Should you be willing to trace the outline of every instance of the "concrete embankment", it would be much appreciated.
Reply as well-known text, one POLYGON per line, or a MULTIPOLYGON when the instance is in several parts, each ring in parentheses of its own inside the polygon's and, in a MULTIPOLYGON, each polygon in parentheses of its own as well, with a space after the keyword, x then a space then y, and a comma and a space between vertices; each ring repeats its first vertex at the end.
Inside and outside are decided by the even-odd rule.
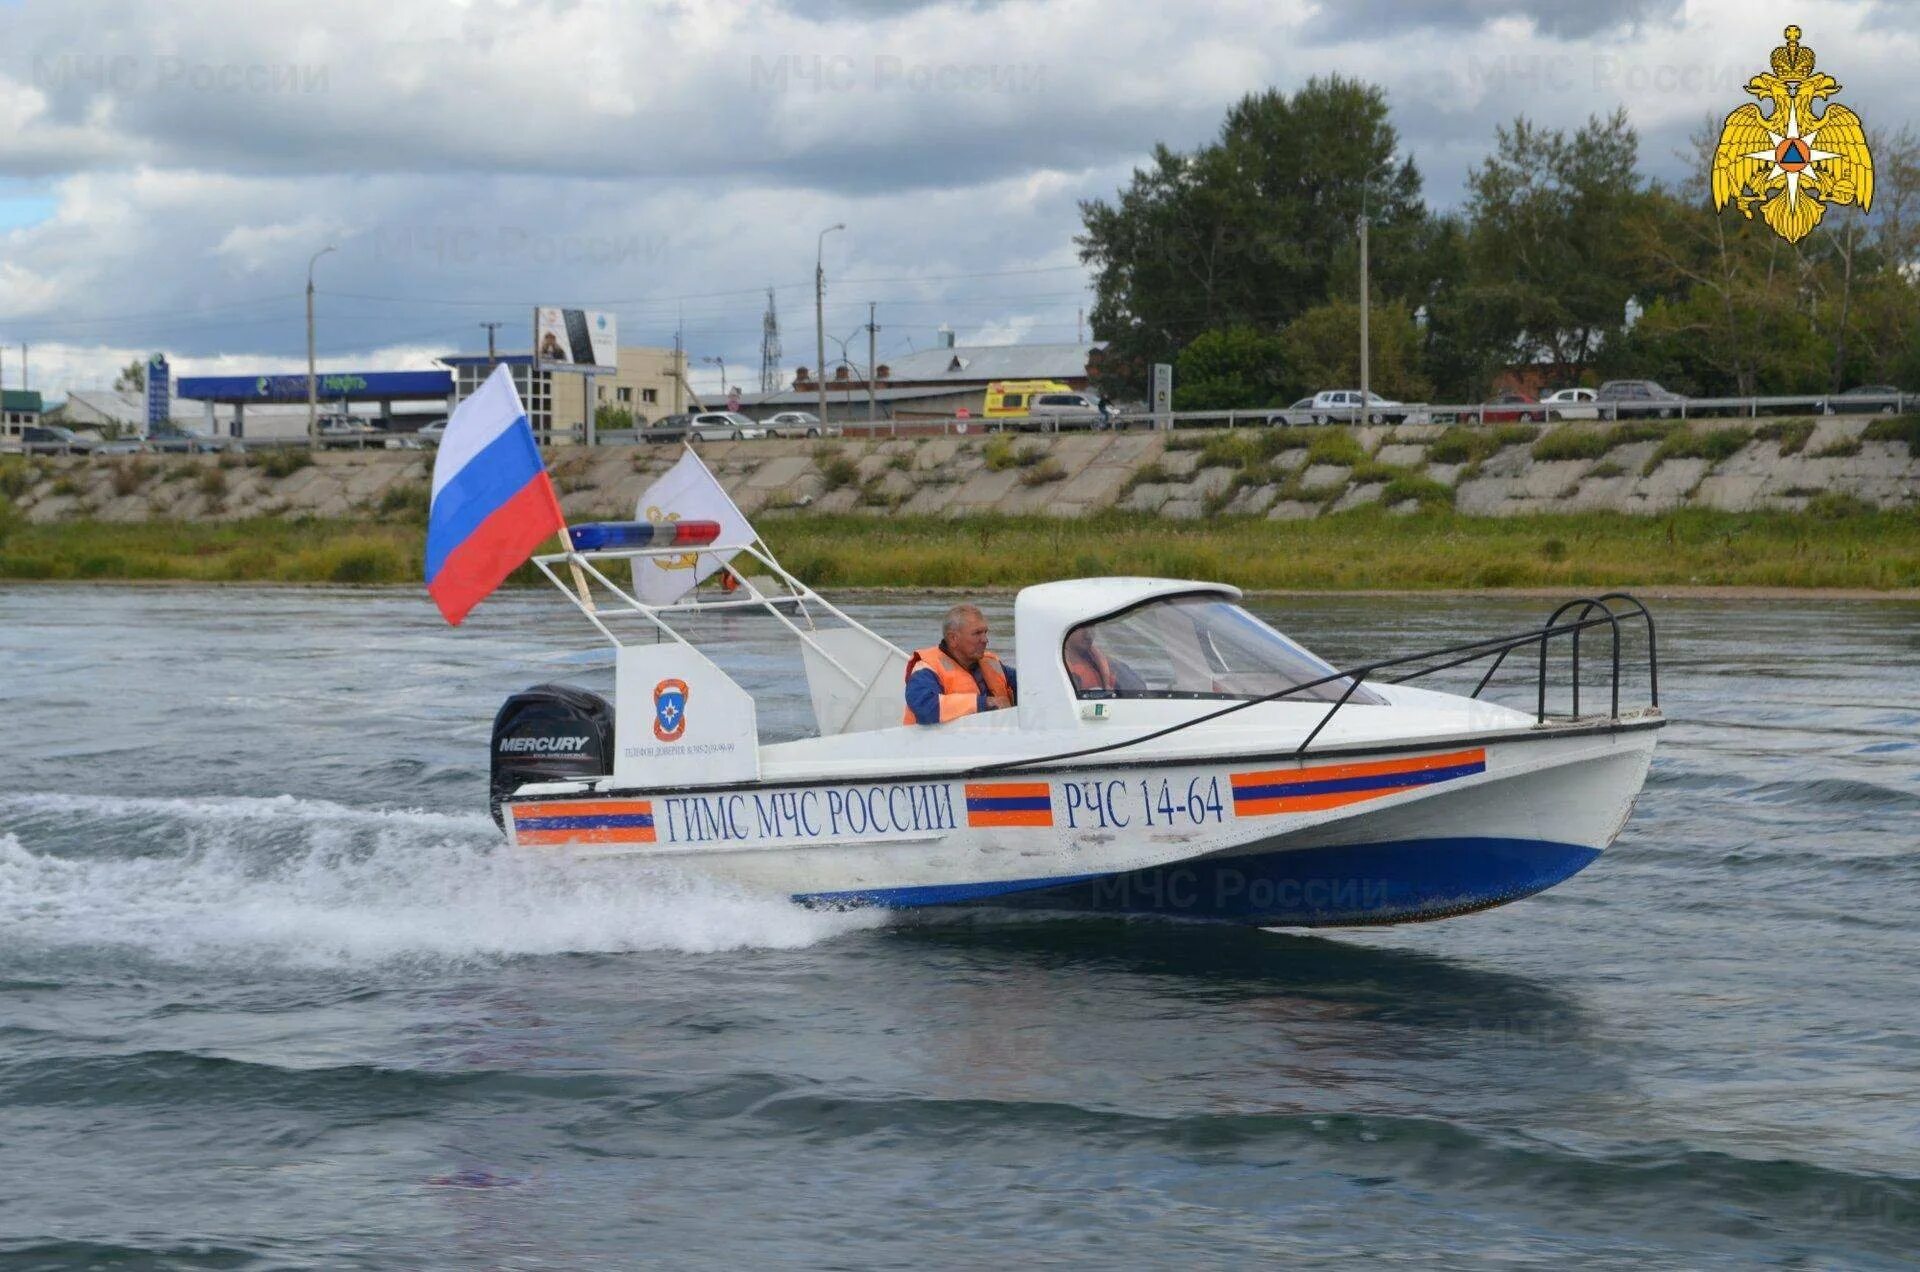
MULTIPOLYGON (((1076 518, 1112 508, 1184 520, 1223 515, 1298 520, 1371 504, 1407 511, 1438 505, 1476 516, 1603 510, 1645 515, 1690 506, 1738 512, 1816 506, 1920 510, 1920 418, 1831 417, 1815 420, 1660 422, 1524 426, 1250 429, 1216 432, 980 436, 803 442, 778 440, 707 444, 701 453, 749 514, 794 511, 894 513, 905 515, 1034 514, 1076 518)), ((260 516, 341 518, 425 508, 432 453, 373 451, 295 455, 50 458, 8 462, 0 489, 31 522, 235 519, 260 516)), ((570 518, 631 517, 638 493, 679 454, 676 447, 624 447, 554 452, 549 462, 570 518)))

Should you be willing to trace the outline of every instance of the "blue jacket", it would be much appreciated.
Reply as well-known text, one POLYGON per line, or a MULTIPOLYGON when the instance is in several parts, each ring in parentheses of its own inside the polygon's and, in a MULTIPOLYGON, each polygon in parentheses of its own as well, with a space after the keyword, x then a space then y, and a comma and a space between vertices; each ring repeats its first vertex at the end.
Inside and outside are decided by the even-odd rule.
MULTIPOLYGON (((927 725, 940 723, 940 706, 941 685, 938 674, 930 668, 921 666, 907 679, 905 690, 905 702, 918 724, 927 725)), ((986 700, 988 696, 984 677, 977 664, 971 671, 980 691, 978 710, 983 711, 989 710, 986 700)), ((1017 695, 1017 677, 1014 667, 1002 663, 1009 687, 1017 695)))

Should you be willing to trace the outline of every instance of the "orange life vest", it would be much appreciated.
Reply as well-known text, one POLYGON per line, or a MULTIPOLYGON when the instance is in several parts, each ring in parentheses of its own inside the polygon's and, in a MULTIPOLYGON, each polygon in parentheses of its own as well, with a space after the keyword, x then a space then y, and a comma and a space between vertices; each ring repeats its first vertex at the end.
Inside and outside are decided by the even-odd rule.
MULTIPOLYGON (((934 671, 940 680, 939 719, 942 723, 977 712, 980 687, 972 674, 938 646, 916 651, 909 657, 905 679, 909 679, 923 666, 934 671)), ((1001 697, 1011 705, 1014 701, 1014 695, 998 656, 989 651, 982 654, 979 665, 989 695, 1001 697)), ((919 723, 909 706, 903 714, 903 724, 919 723)))
POLYGON ((1083 658, 1068 649, 1065 656, 1066 667, 1077 692, 1104 691, 1116 691, 1117 685, 1111 664, 1104 654, 1096 648, 1089 648, 1087 652, 1091 658, 1083 658))

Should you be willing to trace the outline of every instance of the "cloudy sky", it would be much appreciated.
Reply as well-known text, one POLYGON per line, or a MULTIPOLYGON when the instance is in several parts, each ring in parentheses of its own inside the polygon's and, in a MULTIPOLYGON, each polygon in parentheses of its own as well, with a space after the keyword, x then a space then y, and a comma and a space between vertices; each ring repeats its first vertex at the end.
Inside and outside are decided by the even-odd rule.
POLYGON ((670 344, 679 325, 706 387, 719 380, 698 358, 724 357, 733 383, 755 384, 766 287, 775 288, 788 368, 813 362, 812 272, 818 231, 845 222, 826 242, 829 336, 853 339, 877 301, 882 355, 929 345, 944 322, 965 342, 1070 341, 1089 295, 1072 246, 1080 198, 1112 195, 1156 140, 1187 149, 1208 139, 1239 95, 1333 70, 1382 84, 1435 207, 1453 206, 1499 123, 1520 112, 1557 126, 1624 104, 1643 137, 1644 168, 1679 180, 1675 150, 1705 118, 1729 111, 1791 20, 1872 128, 1919 122, 1910 69, 1920 58, 1920 2, 1804 0, 1776 9, 1743 0, 740 0, 246 0, 0 0, 0 373, 18 388, 25 340, 35 387, 53 392, 103 385, 126 360, 162 349, 187 373, 304 369, 303 287, 309 256, 334 245, 317 269, 321 368, 425 367, 438 354, 486 347, 481 322, 500 321, 503 347, 525 347, 535 303, 613 309, 625 344, 670 344))

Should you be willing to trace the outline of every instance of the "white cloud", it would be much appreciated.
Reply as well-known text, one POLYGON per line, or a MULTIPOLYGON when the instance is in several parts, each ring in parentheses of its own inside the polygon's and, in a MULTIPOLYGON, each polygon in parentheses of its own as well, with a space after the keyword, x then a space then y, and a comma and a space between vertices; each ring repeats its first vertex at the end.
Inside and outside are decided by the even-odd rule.
MULTIPOLYGON (((1225 108, 1244 93, 1334 72, 1382 83, 1435 204, 1457 203, 1467 171, 1516 112, 1561 127, 1624 104, 1642 133, 1644 167, 1683 179, 1672 152, 1698 123, 1745 100, 1739 86, 1779 40, 1779 21, 1734 0, 1623 0, 1598 7, 1543 0, 1149 3, 1145 0, 884 4, 855 0, 710 0, 706 2, 339 0, 321 7, 294 0, 27 0, 0 10, 0 178, 27 177, 56 201, 47 221, 0 233, 0 341, 70 349, 74 374, 111 376, 115 358, 165 349, 183 359, 230 359, 240 371, 304 361, 304 266, 319 246, 341 248, 318 267, 321 351, 338 365, 484 344, 483 320, 516 345, 533 303, 601 303, 618 311, 628 343, 668 343, 682 318, 692 353, 724 355, 736 382, 756 380, 762 288, 777 284, 788 366, 813 362, 811 275, 817 230, 840 220, 850 229, 827 240, 828 329, 844 337, 879 301, 883 356, 949 323, 961 332, 1066 340, 1087 297, 1080 272, 1005 273, 1073 265, 1078 199, 1111 196, 1156 140, 1187 149, 1214 136, 1225 108)), ((1907 80, 1920 40, 1866 0, 1804 0, 1793 16, 1870 125, 1897 126, 1913 115, 1907 80)))

